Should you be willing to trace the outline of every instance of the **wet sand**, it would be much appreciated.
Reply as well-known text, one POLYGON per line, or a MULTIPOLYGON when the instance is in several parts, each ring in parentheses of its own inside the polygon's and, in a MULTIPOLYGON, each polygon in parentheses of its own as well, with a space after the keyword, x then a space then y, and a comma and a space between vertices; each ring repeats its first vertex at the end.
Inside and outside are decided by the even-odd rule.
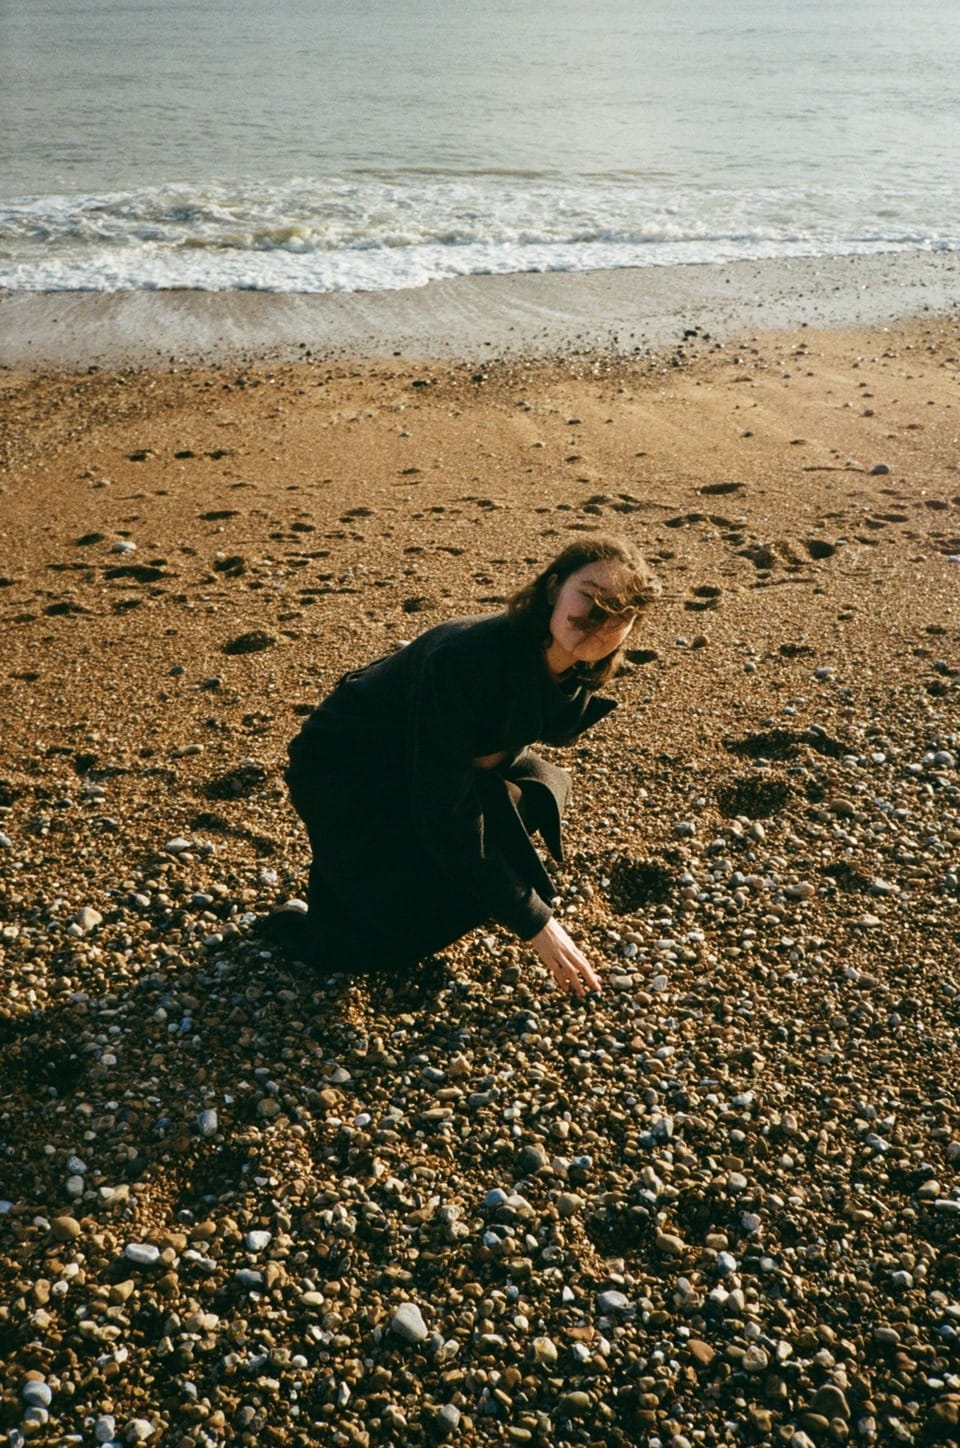
POLYGON ((0 1427, 38 1406, 37 1443, 99 1431, 172 1443, 512 1441, 542 1444, 672 1442, 950 1441, 960 1417, 958 966, 960 843, 960 328, 944 315, 856 330, 726 328, 721 338, 698 316, 660 352, 512 353, 377 357, 114 368, 4 372, 0 821, 3 888, 0 1089, 0 1331, 7 1364, 0 1427), (643 545, 665 586, 615 687, 622 708, 573 751, 556 753, 576 782, 557 906, 603 972, 604 996, 581 1007, 553 993, 529 951, 497 930, 472 934, 420 979, 317 980, 274 957, 252 934, 255 917, 304 888, 307 848, 281 785, 286 740, 338 674, 444 618, 494 608, 530 571, 582 531, 623 531, 643 545))
POLYGON ((462 277, 400 292, 287 295, 251 292, 7 293, 0 302, 0 365, 77 367, 210 362, 256 357, 290 361, 311 355, 342 360, 394 355, 474 360, 596 351, 628 357, 673 345, 693 326, 725 341, 754 329, 887 325, 899 319, 955 315, 960 307, 960 264, 952 253, 890 253, 877 255, 644 268, 594 272, 462 277))

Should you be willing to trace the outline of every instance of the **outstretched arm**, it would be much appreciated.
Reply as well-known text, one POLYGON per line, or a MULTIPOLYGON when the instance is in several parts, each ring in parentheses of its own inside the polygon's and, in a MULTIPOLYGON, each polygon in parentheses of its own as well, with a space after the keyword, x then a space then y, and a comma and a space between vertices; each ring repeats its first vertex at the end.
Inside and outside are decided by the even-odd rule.
POLYGON ((528 941, 550 971, 560 989, 565 993, 572 992, 582 998, 587 991, 600 992, 601 982, 588 960, 555 917, 551 917, 538 933, 528 941))

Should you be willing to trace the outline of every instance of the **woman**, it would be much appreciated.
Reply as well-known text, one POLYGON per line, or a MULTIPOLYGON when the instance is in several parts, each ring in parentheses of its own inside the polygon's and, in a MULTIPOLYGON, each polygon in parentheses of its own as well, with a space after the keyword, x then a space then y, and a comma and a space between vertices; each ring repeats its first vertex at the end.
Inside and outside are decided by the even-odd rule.
POLYGON ((601 989, 594 968, 550 911, 553 888, 529 835, 538 830, 554 857, 560 859, 560 820, 570 777, 526 748, 534 740, 566 745, 616 706, 593 692, 615 672, 638 613, 659 589, 645 562, 628 541, 602 536, 576 541, 510 600, 505 613, 441 624, 391 655, 344 676, 291 743, 287 779, 293 804, 306 825, 312 850, 308 915, 286 925, 305 934, 295 949, 332 969, 365 970, 405 965, 432 954, 484 921, 496 920, 529 943, 563 990, 580 994, 601 989))

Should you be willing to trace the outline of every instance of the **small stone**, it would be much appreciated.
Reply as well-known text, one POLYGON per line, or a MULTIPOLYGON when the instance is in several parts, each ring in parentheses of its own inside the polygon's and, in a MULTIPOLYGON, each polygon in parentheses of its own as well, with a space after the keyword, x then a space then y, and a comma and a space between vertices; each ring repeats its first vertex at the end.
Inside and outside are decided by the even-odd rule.
POLYGON ((217 1110, 213 1108, 208 1108, 199 1113, 197 1120, 198 1131, 201 1137, 208 1138, 217 1134, 219 1122, 217 1110))
POLYGON ((263 1230, 252 1230, 246 1234, 245 1243, 248 1251, 255 1252, 260 1252, 266 1249, 269 1245, 272 1239, 272 1235, 269 1231, 263 1230))
POLYGON ((223 645, 223 652, 229 656, 242 655, 264 651, 275 645, 277 641, 275 637, 261 630, 252 630, 230 640, 223 645))
POLYGON ((103 917, 101 913, 93 907, 85 906, 76 914, 75 923, 78 924, 85 933, 93 929, 102 923, 103 917))
POLYGON ((523 1175, 533 1175, 541 1171, 549 1165, 549 1158, 547 1153, 537 1146, 531 1144, 523 1146, 519 1154, 519 1166, 523 1175))
POLYGON ((769 1363, 769 1358, 767 1352, 756 1344, 752 1344, 748 1347, 743 1356, 742 1363, 743 1368, 746 1372, 754 1374, 766 1371, 769 1363))
POLYGON ((66 1215, 52 1219, 50 1226, 51 1234, 55 1241, 65 1243, 76 1239, 81 1233, 80 1223, 73 1217, 66 1215))
POLYGON ((630 1300, 620 1291, 611 1289, 597 1294, 597 1306, 599 1314, 606 1316, 628 1312, 633 1308, 630 1300))
POLYGON ((234 1274, 234 1279, 241 1286, 248 1290, 260 1290, 263 1286, 263 1274, 258 1270, 247 1268, 240 1268, 234 1274))
POLYGON ((24 1383, 21 1392, 22 1400, 26 1405, 36 1407, 49 1408, 53 1399, 53 1393, 48 1383, 41 1379, 30 1379, 24 1383))
POLYGON ((588 1393, 577 1390, 565 1394, 561 1397, 557 1405, 557 1415, 562 1418, 578 1418, 583 1416, 593 1407, 593 1400, 588 1393))
POLYGON ((819 1413, 828 1419, 839 1418, 845 1421, 849 1421, 851 1414, 849 1403, 843 1391, 834 1384, 828 1383, 821 1386, 816 1392, 812 1406, 814 1412, 819 1413))
POLYGON ((930 1411, 931 1426, 939 1429, 939 1436, 946 1440, 954 1440, 956 1436, 956 1430, 960 1423, 960 1395, 952 1395, 934 1404, 930 1411))
POLYGON ((447 1403, 438 1409, 436 1417, 437 1426, 440 1432, 445 1435, 457 1431, 460 1425, 461 1417, 460 1409, 454 1403, 447 1403))
POLYGON ((687 1344, 688 1349, 695 1362, 700 1366, 709 1366, 716 1356, 716 1350, 709 1344, 700 1339, 690 1338, 687 1344))
POLYGON ((166 842, 164 849, 167 853, 178 855, 190 850, 193 848, 192 842, 182 837, 174 837, 166 842))
POLYGON ((135 1444, 144 1442, 150 1438, 156 1430, 154 1426, 150 1421, 143 1418, 134 1418, 129 1421, 124 1430, 124 1437, 127 1442, 135 1444))
POLYGON ((136 1265, 143 1266, 154 1266, 160 1258, 160 1248, 154 1244, 142 1243, 128 1243, 124 1250, 124 1257, 136 1265))
POLYGON ((112 1414, 103 1414, 96 1419, 94 1426, 94 1436, 99 1443, 109 1443, 115 1438, 117 1429, 116 1420, 112 1414))
POLYGON ((421 1343, 428 1337, 428 1330, 418 1306, 414 1303, 404 1302, 396 1310, 390 1322, 390 1331, 403 1340, 414 1345, 421 1343))
POLYGON ((659 1251, 669 1256, 680 1256, 687 1250, 687 1244, 677 1235, 657 1230, 655 1237, 655 1243, 659 1251))

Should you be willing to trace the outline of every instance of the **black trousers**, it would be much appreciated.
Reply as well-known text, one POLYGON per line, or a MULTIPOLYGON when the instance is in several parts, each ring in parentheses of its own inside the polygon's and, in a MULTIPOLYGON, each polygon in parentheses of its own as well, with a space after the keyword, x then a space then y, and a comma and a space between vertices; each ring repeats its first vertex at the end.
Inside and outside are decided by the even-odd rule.
MULTIPOLYGON (((333 807, 327 790, 305 770, 291 768, 286 775, 292 803, 305 824, 312 852, 308 889, 309 952, 325 968, 358 971, 405 968, 440 950, 490 919, 489 909, 468 888, 457 891, 439 864, 419 845, 402 805, 358 800, 355 810, 344 810, 341 780, 333 807)), ((554 890, 530 837, 539 830, 555 854, 559 854, 559 820, 569 789, 569 775, 527 750, 505 770, 477 770, 477 785, 483 805, 485 851, 498 851, 503 865, 520 887, 533 889, 548 902, 554 890)))

